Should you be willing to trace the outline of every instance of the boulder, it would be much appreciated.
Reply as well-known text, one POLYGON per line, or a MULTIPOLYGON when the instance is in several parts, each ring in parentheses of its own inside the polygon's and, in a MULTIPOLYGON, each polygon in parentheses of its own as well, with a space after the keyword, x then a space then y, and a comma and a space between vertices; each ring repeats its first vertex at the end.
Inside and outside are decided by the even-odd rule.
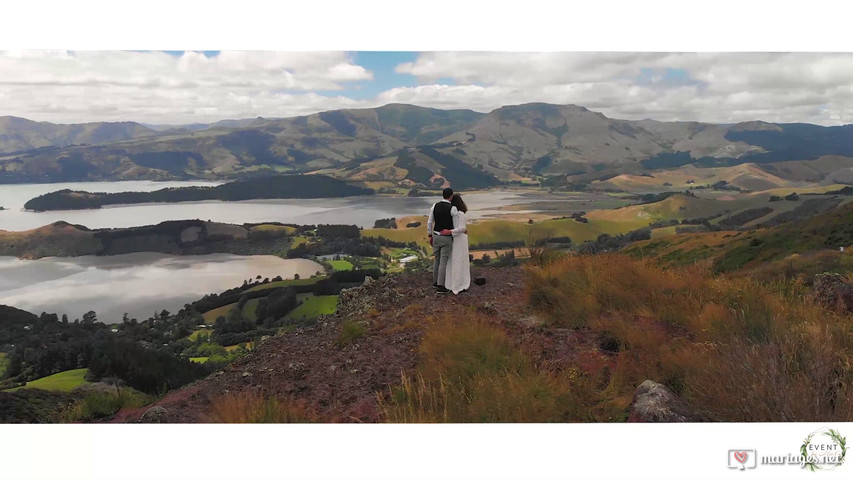
POLYGON ((166 423, 168 422, 167 418, 168 412, 166 408, 159 406, 154 406, 143 413, 140 419, 140 423, 166 423))
POLYGON ((684 402, 663 385, 646 379, 635 392, 629 415, 628 422, 648 423, 677 422, 688 422, 701 421, 700 416, 691 411, 684 402))

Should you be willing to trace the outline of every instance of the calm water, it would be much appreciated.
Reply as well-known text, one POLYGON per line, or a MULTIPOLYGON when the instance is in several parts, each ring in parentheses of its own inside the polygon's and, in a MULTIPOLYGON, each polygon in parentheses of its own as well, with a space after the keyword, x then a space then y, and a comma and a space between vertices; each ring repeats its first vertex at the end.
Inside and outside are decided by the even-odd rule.
MULTIPOLYGON (((202 182, 174 182, 128 181, 49 184, 0 185, 0 205, 8 209, 0 212, 0 230, 21 231, 35 228, 61 220, 94 228, 115 228, 156 224, 166 220, 199 219, 238 224, 271 221, 301 224, 354 224, 364 227, 372 227, 376 219, 427 214, 430 205, 440 199, 436 197, 362 197, 278 200, 260 200, 236 202, 207 201, 203 202, 147 204, 109 207, 96 210, 58 211, 36 213, 23 210, 23 205, 31 198, 49 192, 66 188, 94 192, 149 191, 170 187, 213 184, 202 182)), ((546 194, 534 195, 506 191, 466 194, 465 199, 471 211, 469 217, 476 218, 496 214, 495 208, 538 199, 543 200, 555 198, 546 194)))
POLYGON ((105 257, 47 258, 36 260, 22 260, 12 257, 0 257, 0 304, 9 305, 38 314, 43 311, 67 315, 72 320, 91 310, 98 314, 98 319, 106 323, 119 323, 124 313, 142 320, 163 309, 174 313, 185 305, 209 293, 217 293, 242 284, 244 279, 252 279, 256 276, 293 278, 296 273, 305 278, 323 270, 321 265, 306 259, 283 259, 273 256, 242 256, 223 254, 178 257, 157 253, 136 253, 105 257))
MULTIPOLYGON (((240 256, 221 254, 179 257, 155 253, 138 253, 107 257, 48 258, 37 260, 23 260, 0 256, 0 303, 24 309, 37 314, 43 311, 69 315, 70 319, 81 318, 86 311, 95 310, 100 320, 109 323, 119 322, 125 312, 141 320, 164 308, 172 312, 208 293, 221 292, 255 276, 291 278, 297 273, 304 278, 322 269, 319 264, 306 260, 286 260, 271 256, 240 256)), ((215 184, 207 182, 172 182, 131 181, 45 184, 0 185, 0 205, 8 209, 0 212, 0 230, 21 231, 35 228, 61 220, 94 228, 114 228, 156 224, 167 220, 198 219, 238 224, 271 221, 301 224, 353 224, 371 228, 377 219, 427 214, 430 205, 440 199, 436 197, 359 197, 301 200, 267 200, 232 202, 165 203, 110 207, 96 210, 60 211, 38 213, 25 211, 23 206, 27 200, 42 194, 66 188, 94 192, 150 191, 168 187, 215 184)), ((566 201, 562 198, 545 194, 492 191, 465 195, 470 217, 476 218, 497 214, 498 207, 537 201, 566 201)))

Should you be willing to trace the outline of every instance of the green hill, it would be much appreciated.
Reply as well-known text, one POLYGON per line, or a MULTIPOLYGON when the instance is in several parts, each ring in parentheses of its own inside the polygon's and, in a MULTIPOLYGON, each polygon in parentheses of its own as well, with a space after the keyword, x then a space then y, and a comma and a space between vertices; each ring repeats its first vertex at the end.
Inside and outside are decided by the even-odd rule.
POLYGON ((530 103, 502 107, 486 114, 465 110, 444 110, 397 104, 369 109, 334 110, 301 117, 222 122, 199 129, 189 128, 157 131, 132 123, 65 126, 85 133, 54 135, 55 128, 20 119, 8 119, 0 127, 0 162, 0 182, 109 180, 126 179, 237 179, 260 175, 335 171, 344 178, 365 174, 364 163, 375 181, 391 182, 395 188, 448 182, 457 188, 480 188, 496 184, 498 180, 535 182, 539 176, 570 176, 570 183, 586 183, 622 175, 690 168, 703 169, 753 164, 772 176, 754 172, 746 178, 734 177, 730 183, 752 188, 771 185, 779 178, 789 181, 853 181, 850 165, 853 154, 853 126, 825 127, 815 125, 748 122, 731 125, 686 122, 630 121, 610 118, 581 106, 530 103), (372 162, 392 158, 403 165, 384 165, 378 172, 372 162), (413 161, 406 158, 405 151, 413 154, 413 161))

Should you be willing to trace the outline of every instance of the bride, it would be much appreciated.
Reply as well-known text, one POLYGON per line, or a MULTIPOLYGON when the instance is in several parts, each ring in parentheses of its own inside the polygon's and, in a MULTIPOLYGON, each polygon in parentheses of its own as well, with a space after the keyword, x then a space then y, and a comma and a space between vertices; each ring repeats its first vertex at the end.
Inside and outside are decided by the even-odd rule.
POLYGON ((468 246, 467 223, 466 219, 467 207, 458 193, 451 198, 451 205, 456 207, 458 211, 457 215, 453 217, 453 221, 454 229, 449 231, 453 236, 453 242, 450 261, 448 263, 445 286, 455 294, 466 291, 470 285, 469 244, 468 246))

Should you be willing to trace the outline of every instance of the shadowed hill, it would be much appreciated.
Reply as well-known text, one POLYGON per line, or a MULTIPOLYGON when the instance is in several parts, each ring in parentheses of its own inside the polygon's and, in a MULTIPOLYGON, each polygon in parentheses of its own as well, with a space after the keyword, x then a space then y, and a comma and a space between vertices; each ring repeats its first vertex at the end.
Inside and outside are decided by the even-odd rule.
POLYGON ((17 117, 5 116, 0 118, 0 153, 19 152, 46 147, 62 147, 78 144, 98 144, 156 135, 156 131, 134 122, 102 122, 78 124, 57 124, 46 122, 37 122, 17 117))

